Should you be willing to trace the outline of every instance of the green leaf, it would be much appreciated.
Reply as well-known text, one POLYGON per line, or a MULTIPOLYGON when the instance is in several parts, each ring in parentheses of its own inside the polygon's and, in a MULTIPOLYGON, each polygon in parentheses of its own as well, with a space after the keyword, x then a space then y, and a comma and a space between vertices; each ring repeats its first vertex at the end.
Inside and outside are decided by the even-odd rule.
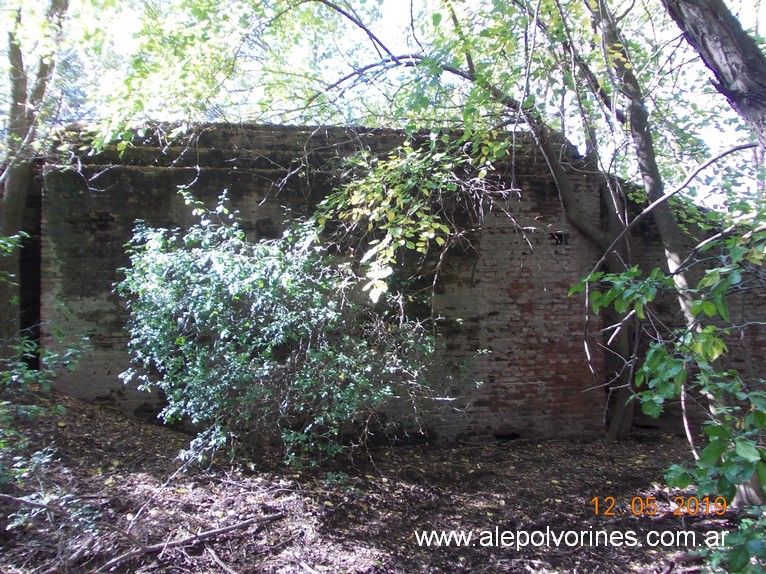
POLYGON ((712 286, 719 282, 721 278, 718 271, 708 271, 704 277, 699 281, 698 288, 702 289, 703 288, 712 286))
POLYGON ((746 545, 749 553, 753 557, 763 558, 766 557, 766 544, 762 540, 758 539, 752 539, 747 541, 746 545))
POLYGON ((742 545, 733 548, 727 555, 730 572, 739 572, 744 570, 750 563, 750 555, 746 546, 742 545))
POLYGON ((714 424, 710 424, 704 426, 704 431, 708 436, 713 437, 718 437, 727 439, 730 438, 730 432, 728 428, 720 425, 714 424))
POLYGON ((593 312, 598 315, 601 304, 603 298, 603 294, 599 291, 594 291, 590 294, 590 298, 593 312))
POLYGON ((713 439, 707 446, 700 455, 700 459, 697 461, 699 466, 703 468, 712 468, 717 465, 721 456, 726 449, 728 445, 726 441, 718 439, 713 439))
POLYGON ((375 246, 367 251, 364 255, 360 261, 362 263, 366 262, 377 254, 379 250, 377 246, 375 246))
POLYGON ((673 464, 668 469, 665 475, 665 479, 669 486, 681 489, 685 489, 691 485, 693 481, 693 476, 683 467, 677 464, 673 464))
POLYGON ((749 462, 755 462, 760 461, 761 458, 759 450, 755 445, 753 441, 745 440, 736 441, 735 448, 735 452, 740 456, 749 462))
POLYGON ((393 273, 393 268, 390 266, 384 266, 380 267, 375 267, 371 269, 366 275, 367 278, 371 280, 378 280, 383 279, 392 275, 393 273))
POLYGON ((618 313, 623 314, 627 311, 628 307, 628 301, 621 296, 615 299, 614 304, 615 309, 618 313))
POLYGON ((760 461, 755 464, 755 471, 757 475, 761 485, 766 488, 766 462, 760 461))
POLYGON ((662 413, 663 407, 662 403, 653 400, 642 403, 642 411, 647 415, 655 419, 659 417, 662 413))
POLYGON ((436 12, 432 14, 432 21, 433 25, 437 27, 439 26, 442 19, 442 15, 440 13, 436 12))

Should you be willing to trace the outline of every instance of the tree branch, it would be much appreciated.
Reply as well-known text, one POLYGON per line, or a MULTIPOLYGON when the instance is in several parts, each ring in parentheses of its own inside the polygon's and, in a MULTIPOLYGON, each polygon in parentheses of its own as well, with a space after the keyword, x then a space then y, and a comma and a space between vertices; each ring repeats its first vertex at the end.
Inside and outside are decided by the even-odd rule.
POLYGON ((393 53, 388 48, 370 29, 357 18, 339 6, 328 0, 311 0, 320 3, 339 13, 361 29, 370 39, 376 47, 382 49, 390 58, 394 57, 393 53))
POLYGON ((456 13, 452 4, 449 0, 447 0, 446 3, 455 29, 464 47, 464 53, 468 70, 471 75, 475 76, 475 68, 471 53, 468 49, 466 39, 456 13))
POLYGON ((677 188, 665 194, 651 203, 634 218, 620 233, 609 246, 591 272, 595 274, 604 262, 606 258, 615 248, 621 240, 657 207, 684 189, 703 171, 708 167, 728 155, 735 152, 758 147, 759 144, 751 143, 739 145, 732 147, 712 158, 692 171, 677 188))
MULTIPOLYGON (((324 92, 337 89, 343 84, 354 78, 359 77, 370 71, 378 68, 397 67, 413 67, 419 64, 425 57, 413 54, 405 54, 407 55, 393 56, 384 58, 379 61, 356 69, 324 88, 324 92)), ((309 98, 306 104, 307 106, 320 97, 322 92, 318 92, 309 98)))
POLYGON ((21 505, 39 509, 46 510, 54 514, 61 515, 66 515, 67 513, 60 508, 54 507, 47 504, 37 502, 0 493, 0 500, 6 500, 21 505))
MULTIPOLYGON (((613 113, 615 117, 621 124, 625 124, 627 120, 624 113, 615 107, 612 97, 606 91, 599 83, 596 75, 590 68, 582 57, 579 51, 574 48, 574 43, 571 35, 571 31, 567 25, 565 20, 566 12, 560 4, 559 0, 555 0, 559 12, 567 39, 561 42, 561 44, 565 50, 573 59, 582 73, 592 93, 601 100, 605 107, 613 113)), ((536 20, 538 26, 550 39, 550 33, 547 25, 539 19, 536 20)), ((529 16, 532 16, 527 5, 519 0, 512 0, 515 5, 525 10, 529 16)))
MULTIPOLYGON (((552 143, 553 132, 541 117, 536 107, 531 104, 525 105, 499 88, 480 78, 474 72, 439 63, 440 69, 486 90, 497 103, 519 115, 528 125, 545 159, 558 190, 568 218, 577 229, 603 250, 609 243, 606 235, 601 229, 582 214, 568 175, 558 156, 557 151, 552 143)), ((359 68, 344 76, 326 88, 325 91, 336 89, 349 80, 360 76, 372 70, 390 66, 415 67, 428 58, 419 54, 411 54, 400 56, 390 55, 378 62, 359 68)), ((322 94, 318 92, 309 99, 309 104, 322 94)), ((468 61, 472 63, 471 55, 469 51, 465 55, 468 61)))
POLYGON ((116 567, 132 559, 145 554, 160 552, 166 549, 180 547, 195 543, 227 533, 236 530, 248 527, 253 524, 274 521, 285 517, 284 513, 275 513, 273 514, 254 517, 238 523, 221 528, 205 531, 177 541, 159 543, 127 552, 111 560, 99 568, 96 572, 104 572, 116 567))

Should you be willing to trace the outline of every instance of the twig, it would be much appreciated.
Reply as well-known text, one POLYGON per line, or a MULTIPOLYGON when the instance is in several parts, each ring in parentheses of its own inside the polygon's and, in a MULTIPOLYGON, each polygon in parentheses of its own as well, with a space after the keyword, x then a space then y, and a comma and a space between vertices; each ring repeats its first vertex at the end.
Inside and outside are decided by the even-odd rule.
POLYGON ((299 560, 298 562, 301 567, 307 572, 310 574, 320 574, 318 571, 309 566, 306 562, 302 561, 299 560))
POLYGON ((97 540, 91 536, 72 554, 62 560, 57 561, 54 565, 43 571, 42 574, 57 574, 70 571, 70 567, 77 564, 95 544, 97 540))
POLYGON ((685 383, 681 385, 681 390, 680 394, 683 424, 688 443, 690 447, 695 460, 698 461, 700 456, 696 447, 694 437, 690 427, 687 406, 687 398, 686 385, 685 383))
POLYGON ((145 544, 135 536, 128 530, 120 528, 108 522, 104 521, 97 522, 97 526, 110 530, 115 533, 119 536, 125 538, 135 546, 141 549, 145 549, 145 544))
POLYGON ((23 498, 20 498, 5 494, 0 493, 0 500, 7 500, 15 503, 49 511, 55 514, 62 515, 68 514, 63 509, 51 506, 46 504, 28 500, 23 498))
POLYGON ((281 548, 286 546, 294 541, 299 535, 299 533, 295 533, 291 537, 283 539, 279 542, 270 546, 269 548, 271 552, 273 552, 281 548))
POLYGON ((191 465, 193 459, 189 459, 176 470, 172 473, 160 487, 154 491, 153 495, 143 504, 135 514, 135 516, 132 522, 127 528, 127 532, 130 532, 134 524, 136 524, 139 517, 155 498, 160 495, 173 479, 191 465))
POLYGON ((104 572, 143 554, 159 552, 172 548, 176 548, 184 546, 221 535, 235 530, 244 528, 252 524, 259 523, 268 522, 284 518, 284 513, 277 513, 268 515, 253 517, 233 525, 217 529, 202 532, 174 542, 165 542, 147 546, 141 549, 132 550, 117 557, 111 560, 99 568, 96 572, 104 572))
POLYGON ((377 38, 373 32, 363 23, 359 19, 336 4, 327 0, 313 0, 326 6, 340 14, 346 18, 359 28, 368 36, 379 55, 378 48, 382 49, 389 57, 393 57, 393 53, 388 48, 381 40, 377 38))
POLYGON ((239 574, 237 571, 231 568, 222 561, 217 555, 210 547, 206 547, 206 550, 217 564, 225 571, 229 574, 239 574))

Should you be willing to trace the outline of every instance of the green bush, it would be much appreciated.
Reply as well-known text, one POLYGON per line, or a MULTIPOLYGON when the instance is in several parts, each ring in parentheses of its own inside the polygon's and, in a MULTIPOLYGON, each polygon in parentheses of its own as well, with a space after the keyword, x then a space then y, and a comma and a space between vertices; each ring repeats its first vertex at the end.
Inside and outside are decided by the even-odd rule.
MULTIPOLYGON (((22 477, 27 460, 20 453, 25 443, 25 437, 15 427, 18 420, 32 418, 40 414, 44 409, 21 399, 32 389, 48 392, 56 369, 65 366, 71 368, 75 363, 79 352, 73 349, 58 353, 39 348, 37 341, 24 331, 6 339, 0 338, 0 490, 9 483, 22 477), (31 367, 39 360, 39 368, 31 367)), ((0 236, 0 258, 11 256, 14 250, 19 249, 23 233, 10 237, 0 236)), ((14 276, 5 271, 0 270, 0 283, 12 284, 15 280, 14 276)), ((5 301, 0 304, 15 305, 16 301, 5 301)))
POLYGON ((702 496, 724 496, 731 504, 734 500, 748 516, 739 518, 738 530, 729 537, 727 547, 709 554, 715 571, 725 567, 725 572, 766 573, 766 503, 763 499, 766 488, 766 380, 759 371, 752 374, 738 370, 733 344, 753 335, 746 330, 766 327, 753 310, 742 320, 730 316, 730 307, 746 305, 764 295, 766 250, 766 232, 760 216, 748 226, 747 221, 701 244, 695 260, 690 259, 701 278, 686 291, 693 298, 690 308, 694 316, 694 324, 675 328, 668 327, 656 312, 656 299, 664 291, 675 296, 676 291, 671 276, 657 267, 645 275, 637 266, 619 274, 596 273, 573 288, 573 292, 582 291, 587 281, 601 289, 588 293, 593 312, 612 306, 620 313, 631 312, 643 321, 642 334, 653 337, 635 370, 635 397, 646 415, 658 418, 670 401, 696 402, 707 407, 709 418, 703 426, 703 436, 693 437, 691 422, 686 421, 695 456, 688 464, 671 466, 665 474, 669 487, 694 490, 702 496))
POLYGON ((396 397, 414 400, 426 390, 422 380, 433 342, 421 324, 393 312, 396 306, 372 305, 353 288, 358 283, 349 266, 329 259, 312 224, 303 224, 285 233, 282 239, 250 243, 222 200, 213 213, 195 204, 194 213, 200 220, 185 232, 151 228, 139 222, 129 246, 131 265, 116 288, 129 307, 130 349, 135 367, 123 374, 124 381, 137 380, 143 389, 161 389, 168 401, 160 416, 167 422, 188 420, 200 430, 190 452, 198 454, 245 441, 252 443, 281 437, 288 458, 303 452, 335 454, 345 449, 344 439, 352 436, 362 442, 377 424, 379 408, 396 397))

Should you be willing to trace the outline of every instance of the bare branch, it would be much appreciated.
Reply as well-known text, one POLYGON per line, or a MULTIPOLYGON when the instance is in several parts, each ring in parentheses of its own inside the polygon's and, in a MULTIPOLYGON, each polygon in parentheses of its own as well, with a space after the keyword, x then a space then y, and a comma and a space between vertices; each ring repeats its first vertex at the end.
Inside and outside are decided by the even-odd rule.
POLYGON ((738 145, 732 147, 712 158, 691 172, 678 187, 652 202, 627 225, 614 240, 594 267, 591 273, 595 273, 601 266, 604 262, 606 258, 615 248, 622 239, 659 205, 665 202, 684 189, 704 170, 724 157, 735 152, 758 147, 758 144, 752 143, 738 145))
POLYGON ((244 521, 228 526, 199 533, 177 541, 159 543, 134 550, 123 554, 111 560, 99 568, 96 572, 104 572, 112 569, 132 559, 144 554, 160 552, 166 549, 186 546, 236 530, 245 528, 253 524, 274 521, 285 517, 284 513, 275 513, 275 514, 253 517, 244 521))
MULTIPOLYGON (((423 56, 411 54, 405 55, 386 57, 379 61, 356 69, 342 77, 335 82, 325 87, 325 92, 337 89, 343 84, 352 79, 359 77, 372 70, 399 67, 413 67, 419 64, 424 58, 423 56)), ((319 98, 322 92, 318 92, 309 98, 306 105, 310 105, 314 101, 319 98)))
POLYGON ((328 0, 311 0, 320 3, 339 13, 361 29, 370 39, 376 47, 382 49, 390 58, 394 58, 393 54, 383 42, 364 24, 357 18, 336 4, 328 0))
MULTIPOLYGON (((574 46, 574 42, 571 36, 571 31, 566 22, 566 12, 560 4, 559 0, 556 0, 557 9, 562 20, 562 24, 568 40, 560 42, 562 46, 570 55, 582 73, 592 93, 596 95, 621 124, 625 124, 627 120, 624 113, 615 107, 611 96, 598 81, 597 77, 585 61, 581 54, 574 46)), ((546 35, 550 37, 548 26, 538 18, 535 20, 538 26, 546 35)), ((519 0, 512 0, 515 5, 525 10, 531 16, 527 5, 519 0)))
POLYGON ((422 51, 425 51, 420 41, 417 36, 415 28, 414 19, 414 0, 410 0, 410 27, 412 31, 412 36, 415 42, 422 51))
POLYGON ((67 513, 60 508, 54 507, 47 504, 16 497, 9 495, 0 493, 0 500, 6 500, 18 504, 34 508, 46 510, 54 514, 65 514, 67 513))

